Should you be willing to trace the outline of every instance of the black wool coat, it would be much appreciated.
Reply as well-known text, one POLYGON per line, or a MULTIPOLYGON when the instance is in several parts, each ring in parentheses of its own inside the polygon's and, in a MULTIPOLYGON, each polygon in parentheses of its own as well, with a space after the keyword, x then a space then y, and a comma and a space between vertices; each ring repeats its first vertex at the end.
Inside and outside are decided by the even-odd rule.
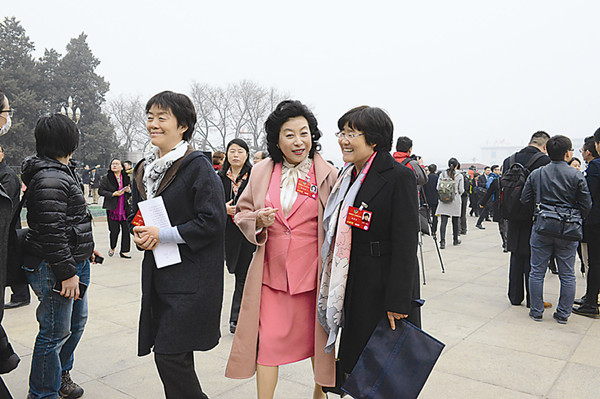
MULTIPOLYGON (((198 350, 209 350, 218 344, 220 337, 220 319, 223 295, 223 243, 226 218, 225 200, 222 185, 215 173, 211 163, 205 155, 190 146, 184 157, 174 163, 166 173, 156 195, 162 197, 172 226, 176 226, 179 233, 186 243, 178 245, 182 263, 157 269, 152 251, 145 251, 142 266, 142 298, 139 328, 138 356, 147 355, 153 347, 157 354, 175 354, 198 350)), ((130 222, 138 210, 138 203, 146 199, 143 183, 144 163, 143 159, 136 167, 132 186, 133 206, 130 222)))
POLYGON ((351 371, 381 318, 387 318, 387 311, 410 315, 407 320, 420 327, 420 308, 412 301, 420 298, 419 274, 417 256, 418 234, 418 201, 416 179, 413 171, 397 162, 389 153, 378 152, 364 181, 357 195, 354 206, 360 207, 362 203, 367 205, 366 210, 373 212, 368 232, 352 226, 352 244, 348 278, 344 305, 345 321, 341 337, 339 355, 342 368, 347 374, 351 371))
MULTIPOLYGON (((100 183, 100 186, 98 191, 99 195, 104 197, 103 205, 103 209, 110 210, 116 209, 118 202, 119 197, 111 195, 116 191, 118 191, 118 183, 116 178, 113 172, 109 170, 106 176, 103 177, 100 183)), ((124 193, 125 201, 125 209, 128 216, 130 212, 129 206, 131 195, 131 193, 124 193)), ((130 184, 130 176, 126 173, 122 173, 121 175, 123 179, 123 187, 124 187, 130 184)))
MULTIPOLYGON (((531 219, 526 221, 508 220, 507 235, 507 247, 509 251, 522 255, 530 256, 530 244, 529 242, 533 225, 533 204, 530 209, 531 219)), ((528 146, 517 152, 515 161, 523 165, 527 164, 533 155, 541 151, 533 146, 528 146)), ((535 162, 529 170, 530 172, 551 162, 550 158, 545 154, 535 162)), ((503 171, 506 172, 510 167, 510 156, 503 161, 503 171)))
MULTIPOLYGON (((11 220, 12 210, 11 198, 6 192, 4 188, 0 184, 0 261, 0 265, 6 265, 7 260, 8 238, 10 224, 11 220)), ((7 276, 7 267, 0 267, 0 295, 4 295, 7 276)), ((4 311, 4 300, 0 305, 0 323, 2 319, 4 311)))
MULTIPOLYGON (((234 223, 232 218, 228 214, 225 232, 225 258, 228 271, 232 273, 243 268, 247 270, 251 261, 252 256, 256 249, 256 246, 250 243, 241 232, 237 225, 234 223)), ((235 205, 246 187, 250 178, 251 168, 243 170, 242 175, 248 172, 248 178, 242 181, 237 195, 234 195, 231 180, 227 177, 225 172, 220 171, 219 176, 222 182, 225 196, 225 201, 228 202, 233 199, 232 205, 235 205)))

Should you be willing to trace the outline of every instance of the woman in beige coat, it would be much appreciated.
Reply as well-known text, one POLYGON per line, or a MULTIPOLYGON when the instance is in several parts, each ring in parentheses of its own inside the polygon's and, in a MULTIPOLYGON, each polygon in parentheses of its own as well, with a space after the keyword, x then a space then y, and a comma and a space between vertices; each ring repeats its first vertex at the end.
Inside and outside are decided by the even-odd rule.
POLYGON ((314 115, 298 101, 285 101, 278 105, 265 124, 270 158, 255 166, 246 189, 238 201, 235 221, 248 240, 257 246, 247 277, 237 328, 225 375, 230 378, 250 378, 257 372, 257 390, 259 399, 273 398, 278 376, 278 366, 310 357, 313 361, 315 380, 314 399, 325 398, 320 386, 333 386, 335 382, 334 353, 325 354, 327 334, 316 318, 316 304, 321 273, 320 251, 324 236, 322 225, 324 207, 338 172, 316 152, 320 135, 314 115), (301 188, 302 183, 307 181, 309 185, 301 188), (312 194, 316 188, 316 197, 312 194))

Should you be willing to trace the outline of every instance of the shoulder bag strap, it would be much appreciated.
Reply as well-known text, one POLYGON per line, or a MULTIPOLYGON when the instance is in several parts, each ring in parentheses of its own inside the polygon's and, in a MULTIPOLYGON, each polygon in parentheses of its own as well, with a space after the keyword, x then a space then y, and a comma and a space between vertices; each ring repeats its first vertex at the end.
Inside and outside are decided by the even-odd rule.
POLYGON ((537 160, 544 156, 545 154, 541 152, 537 152, 539 153, 534 154, 527 163, 524 167, 529 170, 537 160))

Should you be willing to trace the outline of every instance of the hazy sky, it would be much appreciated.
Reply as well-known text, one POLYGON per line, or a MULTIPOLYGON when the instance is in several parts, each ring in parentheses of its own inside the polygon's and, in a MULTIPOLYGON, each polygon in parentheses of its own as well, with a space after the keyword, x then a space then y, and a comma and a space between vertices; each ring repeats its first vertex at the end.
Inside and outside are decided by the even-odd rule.
POLYGON ((223 85, 248 78, 268 87, 275 87, 312 106, 324 134, 323 151, 326 157, 341 160, 334 135, 337 119, 351 107, 365 104, 385 108, 395 123, 395 137, 406 134, 414 139, 414 152, 424 156, 425 162, 445 163, 451 155, 465 162, 475 159, 482 162, 480 147, 498 141, 523 146, 536 129, 577 138, 592 134, 600 124, 600 31, 597 20, 600 13, 599 1, 424 1, 211 1, 106 0, 102 2, 13 0, 2 6, 3 16, 16 16, 36 45, 36 55, 51 47, 63 53, 68 40, 84 31, 94 54, 102 61, 98 70, 111 84, 110 96, 139 93, 144 99, 164 89, 187 92, 192 80, 223 85))

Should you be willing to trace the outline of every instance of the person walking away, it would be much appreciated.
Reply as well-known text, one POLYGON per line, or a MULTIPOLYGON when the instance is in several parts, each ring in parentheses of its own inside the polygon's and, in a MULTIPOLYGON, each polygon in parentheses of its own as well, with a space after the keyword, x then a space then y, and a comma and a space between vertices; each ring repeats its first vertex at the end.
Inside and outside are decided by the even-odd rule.
POLYGON ((108 254, 111 258, 114 254, 116 249, 119 232, 121 232, 121 246, 119 254, 120 258, 130 259, 130 236, 128 218, 130 212, 130 199, 131 195, 130 178, 128 174, 124 172, 124 166, 120 159, 111 159, 110 168, 102 179, 99 188, 99 195, 104 197, 103 204, 103 208, 106 209, 107 220, 109 231, 110 249, 108 254))
MULTIPOLYGON (((483 172, 483 173, 478 176, 476 183, 475 191, 475 195, 477 202, 476 211, 476 215, 478 218, 481 214, 482 210, 479 206, 484 195, 485 195, 486 191, 487 176, 491 173, 491 169, 489 166, 485 166, 483 172)), ((488 219, 487 215, 483 218, 488 219)))
POLYGON ((238 321, 244 287, 249 266, 256 247, 246 239, 234 221, 237 203, 248 183, 252 168, 249 158, 249 146, 242 138, 232 139, 228 144, 225 152, 226 156, 223 167, 218 173, 223 185, 228 216, 225 232, 225 259, 228 272, 235 275, 235 284, 230 313, 229 324, 231 333, 235 333, 238 321))
POLYGON ((430 215, 432 222, 432 235, 436 237, 438 222, 437 209, 439 201, 437 187, 438 179, 437 170, 437 166, 434 164, 430 164, 427 169, 428 171, 428 179, 427 183, 423 186, 423 190, 427 205, 428 205, 430 215))
MULTIPOLYGON (((600 293, 600 158, 596 157, 592 159, 589 159, 600 152, 600 129, 597 129, 593 136, 596 154, 588 150, 589 154, 586 154, 586 158, 590 160, 587 168, 585 177, 591 194, 592 202, 592 210, 585 221, 584 228, 584 238, 587 243, 588 261, 588 270, 586 278, 586 293, 581 305, 573 309, 574 313, 579 315, 596 318, 599 316, 598 303, 598 297, 600 293)), ((588 145, 589 141, 584 142, 584 148, 588 145)))
POLYGON ((445 249, 446 243, 445 238, 448 219, 452 219, 453 243, 455 246, 461 244, 460 238, 459 219, 461 211, 461 196, 464 191, 464 181, 463 177, 458 171, 460 164, 456 158, 450 158, 448 162, 448 169, 442 172, 437 183, 437 187, 439 202, 437 212, 441 217, 440 228, 440 248, 445 249))
POLYGON ((101 181, 101 176, 100 178, 99 171, 100 165, 97 165, 91 170, 90 175, 90 189, 91 191, 93 204, 98 204, 99 196, 99 189, 101 181))
MULTIPOLYGON (((498 227, 502 242, 503 252, 508 252, 506 235, 507 221, 501 217, 499 206, 500 204, 500 183, 499 185, 500 167, 494 164, 491 168, 491 172, 488 178, 489 186, 486 187, 487 189, 486 193, 483 197, 480 206, 481 208, 488 207, 493 210, 492 216, 494 221, 498 223, 498 227)), ((478 224, 482 223, 481 216, 478 220, 478 224)))
MULTIPOLYGON (((532 172, 528 178, 521 194, 521 202, 528 205, 537 204, 534 212, 535 218, 540 218, 540 210, 544 206, 549 206, 561 212, 568 213, 579 212, 581 217, 585 218, 590 210, 592 205, 587 183, 581 173, 568 166, 567 162, 573 157, 572 142, 567 136, 557 135, 549 139, 546 146, 548 154, 552 162, 532 172)), ((575 294, 576 284, 574 266, 578 241, 565 238, 545 235, 543 230, 537 231, 537 221, 531 235, 531 269, 529 277, 530 293, 530 307, 529 316, 535 321, 542 321, 542 315, 544 310, 543 295, 543 287, 544 279, 550 258, 554 255, 559 273, 560 285, 560 294, 557 309, 553 316, 558 323, 566 324, 571 313, 575 294)))
MULTIPOLYGON (((508 217, 507 244, 510 254, 510 262, 508 292, 508 297, 511 304, 518 307, 525 298, 527 307, 530 307, 529 290, 530 250, 530 240, 533 223, 533 205, 523 206, 518 202, 520 217, 508 217)), ((527 174, 540 167, 550 163, 550 159, 546 154, 546 144, 550 137, 546 132, 538 131, 532 135, 528 146, 507 158, 502 162, 503 178, 500 182, 501 194, 504 189, 502 181, 510 175, 512 166, 523 168, 523 173, 527 174)), ((501 213, 506 204, 504 203, 507 199, 501 198, 501 213)), ((519 201, 520 194, 515 200, 519 201)))
POLYGON ((69 161, 79 142, 80 133, 73 121, 62 114, 53 114, 39 119, 34 130, 37 155, 24 160, 22 178, 27 187, 27 221, 29 228, 24 245, 24 269, 30 286, 40 301, 36 313, 39 328, 32 355, 28 397, 32 399, 61 397, 72 399, 83 396, 83 389, 71 380, 70 373, 74 364, 74 353, 84 331, 87 319, 87 294, 81 291, 83 285, 90 286, 90 261, 100 254, 94 250, 91 217, 82 190, 82 184, 69 161))
POLYGON ((461 212, 459 220, 460 235, 466 235, 468 230, 467 221, 467 208, 468 202, 469 190, 471 183, 468 172, 460 172, 463 178, 463 182, 464 190, 461 196, 461 212))

